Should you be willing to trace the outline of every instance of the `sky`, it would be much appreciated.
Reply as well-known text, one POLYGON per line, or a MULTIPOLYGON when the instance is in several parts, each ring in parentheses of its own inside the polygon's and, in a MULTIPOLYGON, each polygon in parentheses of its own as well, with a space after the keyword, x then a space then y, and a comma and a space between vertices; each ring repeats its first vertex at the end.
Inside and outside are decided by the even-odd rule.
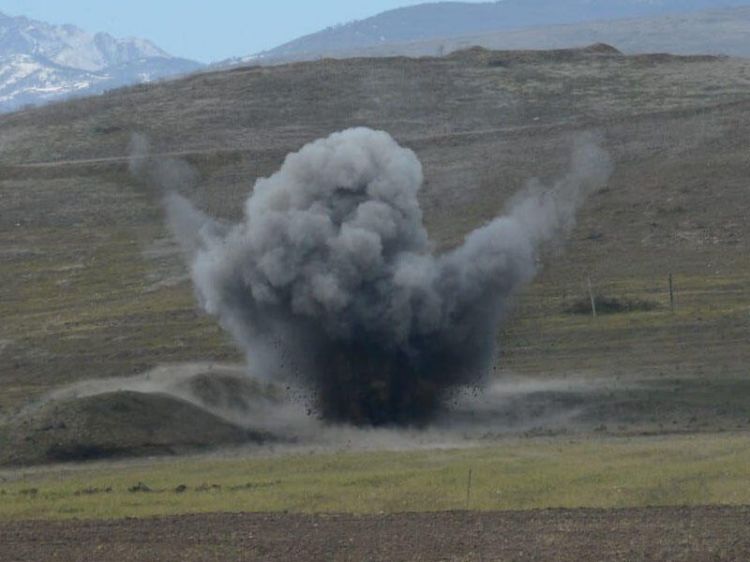
POLYGON ((23 15, 27 17, 55 24, 73 24, 90 32, 106 32, 118 37, 141 37, 151 40, 163 49, 174 55, 204 62, 213 62, 236 56, 244 56, 275 47, 285 42, 335 24, 368 17, 389 9, 422 3, 426 0, 162 0, 0 0, 0 12, 13 16, 23 15))

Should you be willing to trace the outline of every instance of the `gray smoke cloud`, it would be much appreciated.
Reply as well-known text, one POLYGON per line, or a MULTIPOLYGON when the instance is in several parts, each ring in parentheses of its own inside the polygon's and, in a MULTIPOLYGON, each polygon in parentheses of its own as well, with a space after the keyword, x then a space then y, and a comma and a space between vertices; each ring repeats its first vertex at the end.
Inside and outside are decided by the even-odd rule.
MULTIPOLYGON (((507 206, 506 213, 469 234, 459 248, 436 255, 423 224, 418 195, 423 181, 422 166, 413 151, 401 147, 386 133, 358 127, 320 139, 287 156, 282 168, 270 177, 258 180, 245 205, 243 222, 225 226, 195 208, 187 199, 174 193, 166 197, 169 225, 190 259, 192 277, 201 305, 227 329, 246 353, 253 371, 275 379, 299 381, 314 392, 316 409, 325 420, 366 425, 408 425, 429 422, 450 392, 465 385, 480 384, 494 358, 496 335, 510 296, 535 276, 538 252, 543 243, 563 237, 588 193, 606 184, 613 166, 594 138, 582 138, 575 144, 568 173, 551 186, 535 180, 507 206)), ((146 166, 147 158, 133 158, 135 168, 146 166)), ((175 173, 160 172, 169 185, 175 173)))

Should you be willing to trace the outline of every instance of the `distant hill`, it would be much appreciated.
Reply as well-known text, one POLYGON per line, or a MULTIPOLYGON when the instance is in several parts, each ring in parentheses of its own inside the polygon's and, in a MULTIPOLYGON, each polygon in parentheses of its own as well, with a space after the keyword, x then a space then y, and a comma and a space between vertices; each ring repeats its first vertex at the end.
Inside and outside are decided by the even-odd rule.
POLYGON ((372 56, 440 56, 475 46, 500 50, 573 48, 594 43, 606 43, 627 54, 637 54, 658 52, 685 55, 696 55, 700 54, 750 57, 750 6, 727 9, 657 17, 603 21, 540 27, 402 43, 385 44, 365 49, 326 54, 333 57, 372 56))
POLYGON ((71 25, 56 26, 22 17, 11 17, 0 12, 0 112, 13 110, 26 105, 35 105, 76 95, 88 95, 125 85, 153 80, 172 75, 188 73, 202 67, 198 62, 173 57, 149 41, 135 38, 118 39, 104 33, 91 34, 71 25))
POLYGON ((569 0, 562 2, 555 0, 507 0, 491 3, 440 2, 424 4, 387 11, 366 19, 332 27, 297 39, 252 57, 260 59, 307 59, 319 56, 358 51, 389 45, 494 32, 515 30, 523 28, 617 19, 651 17, 746 5, 747 1, 733 0, 569 0))

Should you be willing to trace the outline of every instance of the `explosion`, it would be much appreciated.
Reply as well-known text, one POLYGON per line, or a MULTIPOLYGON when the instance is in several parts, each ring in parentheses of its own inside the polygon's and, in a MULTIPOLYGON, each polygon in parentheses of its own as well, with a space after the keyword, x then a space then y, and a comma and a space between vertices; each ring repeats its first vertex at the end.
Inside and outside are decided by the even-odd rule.
POLYGON ((603 186, 611 173, 611 163, 605 152, 590 140, 576 143, 568 173, 549 188, 532 181, 526 191, 499 217, 469 234, 458 249, 435 255, 423 223, 418 197, 423 179, 421 164, 412 150, 401 147, 386 133, 357 127, 311 143, 287 157, 281 169, 270 177, 258 180, 245 205, 243 222, 229 226, 205 215, 176 193, 167 197, 168 218, 173 231, 189 252, 192 278, 202 307, 220 321, 246 353, 254 371, 276 379, 299 381, 313 391, 317 411, 325 420, 363 425, 419 425, 431 420, 450 391, 481 382, 493 361, 497 331, 511 294, 534 277, 540 244, 564 235, 588 192, 603 186))

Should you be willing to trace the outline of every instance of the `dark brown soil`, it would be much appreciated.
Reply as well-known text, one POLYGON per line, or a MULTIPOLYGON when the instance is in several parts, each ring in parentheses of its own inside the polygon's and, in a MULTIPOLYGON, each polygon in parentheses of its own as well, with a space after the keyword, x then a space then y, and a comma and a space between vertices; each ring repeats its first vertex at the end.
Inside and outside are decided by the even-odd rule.
POLYGON ((14 522, 0 524, 0 560, 10 562, 51 560, 68 561, 153 561, 256 560, 270 561, 337 560, 377 561, 417 560, 464 561, 512 560, 517 561, 695 561, 750 561, 750 507, 703 507, 612 510, 552 510, 527 512, 407 514, 375 516, 327 515, 212 514, 143 520, 49 522, 14 522))

